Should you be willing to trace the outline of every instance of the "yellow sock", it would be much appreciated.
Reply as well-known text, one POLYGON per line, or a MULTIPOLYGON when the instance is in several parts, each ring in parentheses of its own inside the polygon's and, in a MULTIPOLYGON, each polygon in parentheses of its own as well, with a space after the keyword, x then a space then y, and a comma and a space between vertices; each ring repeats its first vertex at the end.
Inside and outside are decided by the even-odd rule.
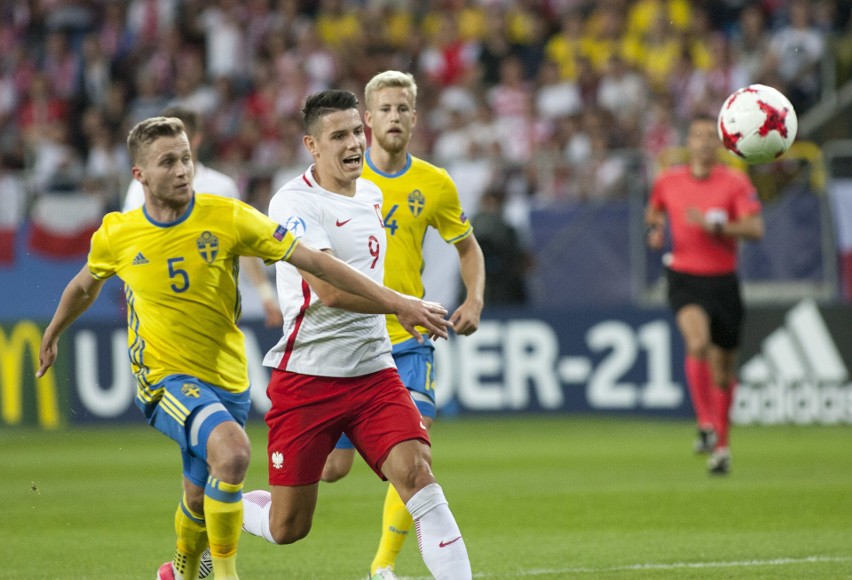
POLYGON ((412 526, 413 520, 405 505, 393 485, 389 485, 384 504, 382 523, 382 535, 378 549, 371 566, 371 574, 375 574, 376 570, 387 567, 393 567, 397 557, 412 526))
POLYGON ((241 532, 243 514, 242 491, 243 483, 229 484, 210 476, 205 488, 204 505, 214 576, 217 580, 237 580, 236 561, 237 546, 241 532))
POLYGON ((191 511, 186 504, 186 496, 184 495, 175 514, 175 527, 177 538, 176 552, 173 561, 174 570, 178 578, 186 578, 197 579, 201 555, 207 546, 207 535, 203 515, 191 511))

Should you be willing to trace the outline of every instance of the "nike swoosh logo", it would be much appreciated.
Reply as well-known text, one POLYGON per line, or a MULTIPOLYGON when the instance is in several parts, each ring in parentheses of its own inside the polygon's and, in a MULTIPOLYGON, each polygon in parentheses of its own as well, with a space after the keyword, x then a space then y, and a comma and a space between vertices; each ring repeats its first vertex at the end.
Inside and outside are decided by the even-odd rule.
POLYGON ((459 536, 447 542, 441 541, 439 544, 439 548, 442 548, 454 543, 462 538, 462 536, 459 536))
POLYGON ((350 220, 351 222, 351 218, 348 219, 343 221, 339 220, 336 221, 336 225, 337 227, 341 227, 348 223, 350 220))

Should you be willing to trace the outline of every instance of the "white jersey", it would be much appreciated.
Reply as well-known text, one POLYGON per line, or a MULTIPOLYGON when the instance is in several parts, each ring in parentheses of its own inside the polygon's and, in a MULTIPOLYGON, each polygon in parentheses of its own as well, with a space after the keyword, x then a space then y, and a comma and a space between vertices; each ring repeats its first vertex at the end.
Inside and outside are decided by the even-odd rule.
MULTIPOLYGON (((301 374, 332 377, 353 377, 395 367, 384 315, 355 313, 323 305, 295 267, 282 260, 276 264, 277 289, 284 322, 282 339, 265 356, 263 365, 301 374)), ((290 181, 278 190, 270 202, 269 217, 282 224, 304 243, 317 250, 331 249, 334 255, 382 285, 384 276, 384 257, 387 245, 383 221, 381 216, 382 194, 378 187, 370 181, 357 179, 355 196, 350 197, 325 190, 314 179, 311 166, 306 173, 290 181)))
MULTIPOLYGON (((220 172, 205 166, 198 162, 194 162, 195 174, 193 180, 193 188, 196 193, 207 193, 234 199, 241 199, 236 182, 230 177, 220 172)), ((126 212, 140 207, 145 203, 143 185, 134 178, 129 185, 122 211, 126 212)))

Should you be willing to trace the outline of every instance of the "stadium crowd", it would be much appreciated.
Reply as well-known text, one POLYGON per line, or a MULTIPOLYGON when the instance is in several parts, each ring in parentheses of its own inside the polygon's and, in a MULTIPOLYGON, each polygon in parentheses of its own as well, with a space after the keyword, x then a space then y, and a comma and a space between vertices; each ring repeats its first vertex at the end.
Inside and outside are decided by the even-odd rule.
POLYGON ((624 195, 625 163, 618 150, 638 150, 653 160, 662 150, 681 143, 685 122, 697 111, 715 113, 726 95, 752 81, 776 86, 788 95, 801 115, 819 99, 823 86, 821 64, 849 59, 839 39, 850 39, 850 2, 843 0, 434 0, 29 0, 0 6, 0 173, 22 175, 23 208, 44 191, 72 191, 103 196, 107 210, 119 208, 130 166, 124 142, 130 126, 172 104, 199 109, 206 121, 206 145, 199 158, 238 179, 243 199, 264 209, 271 193, 306 162, 299 112, 307 95, 327 87, 359 90, 374 73, 388 68, 412 72, 420 85, 418 100, 419 125, 410 150, 447 168, 459 184, 465 206, 472 213, 482 192, 497 180, 511 196, 546 202, 604 199, 624 195))

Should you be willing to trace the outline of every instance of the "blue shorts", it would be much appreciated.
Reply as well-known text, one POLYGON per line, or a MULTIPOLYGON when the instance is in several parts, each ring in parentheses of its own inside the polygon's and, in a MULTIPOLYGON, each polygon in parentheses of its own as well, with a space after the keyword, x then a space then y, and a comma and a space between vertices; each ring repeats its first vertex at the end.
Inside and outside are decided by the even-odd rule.
MULTIPOLYGON (((419 343, 413 338, 393 346, 392 354, 400 376, 421 415, 433 419, 436 415, 436 410, 434 386, 434 347, 428 338, 424 335, 424 343, 419 343)), ((354 449, 353 443, 344 434, 335 446, 336 449, 354 449)))
POLYGON ((209 473, 206 457, 208 437, 215 427, 226 421, 235 421, 241 426, 245 426, 250 406, 249 389, 239 393, 233 393, 188 375, 170 375, 150 389, 162 389, 162 397, 155 401, 146 403, 137 397, 136 404, 144 414, 149 424, 179 444, 182 455, 184 476, 197 486, 205 487, 209 473))

